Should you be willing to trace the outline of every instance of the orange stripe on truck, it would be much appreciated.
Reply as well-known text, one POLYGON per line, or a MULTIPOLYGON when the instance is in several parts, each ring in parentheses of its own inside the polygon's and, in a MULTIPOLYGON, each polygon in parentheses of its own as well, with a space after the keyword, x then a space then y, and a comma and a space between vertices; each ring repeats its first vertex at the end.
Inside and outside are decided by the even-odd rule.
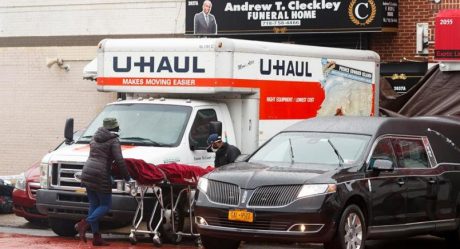
POLYGON ((319 82, 282 81, 270 80, 227 79, 221 78, 192 78, 100 78, 96 79, 99 86, 127 86, 150 87, 223 87, 246 88, 256 88, 260 89, 260 120, 290 119, 303 119, 315 117, 325 97, 325 93, 319 82))

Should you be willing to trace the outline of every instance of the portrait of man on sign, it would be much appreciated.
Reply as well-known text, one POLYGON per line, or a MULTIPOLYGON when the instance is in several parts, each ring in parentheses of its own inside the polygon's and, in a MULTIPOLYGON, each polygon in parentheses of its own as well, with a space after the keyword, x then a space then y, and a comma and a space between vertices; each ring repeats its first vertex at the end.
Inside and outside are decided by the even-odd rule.
POLYGON ((194 34, 199 35, 204 35, 209 34, 213 35, 217 34, 217 25, 215 17, 210 13, 212 8, 212 4, 210 0, 205 0, 203 3, 201 12, 195 14, 194 19, 194 34))

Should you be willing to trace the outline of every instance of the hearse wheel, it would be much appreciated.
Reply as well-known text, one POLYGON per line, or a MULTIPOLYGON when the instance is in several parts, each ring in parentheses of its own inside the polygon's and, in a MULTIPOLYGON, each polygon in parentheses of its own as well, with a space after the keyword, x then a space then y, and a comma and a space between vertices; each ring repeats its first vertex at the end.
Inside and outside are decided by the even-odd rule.
POLYGON ((338 225, 338 229, 332 241, 324 243, 325 249, 364 249, 365 245, 366 232, 366 225, 365 221, 364 216, 360 208, 356 205, 349 205, 344 211, 341 217, 338 225))
POLYGON ((455 231, 448 233, 445 237, 448 247, 449 248, 459 248, 460 242, 460 225, 455 231))
POLYGON ((236 249, 240 246, 240 241, 227 239, 209 237, 207 236, 201 235, 201 240, 202 244, 205 249, 236 249))

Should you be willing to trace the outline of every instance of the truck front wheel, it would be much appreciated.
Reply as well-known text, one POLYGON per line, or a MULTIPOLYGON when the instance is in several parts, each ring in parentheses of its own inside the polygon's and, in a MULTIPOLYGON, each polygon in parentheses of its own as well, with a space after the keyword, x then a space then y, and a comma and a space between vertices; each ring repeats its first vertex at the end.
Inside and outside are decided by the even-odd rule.
POLYGON ((77 232, 74 227, 74 226, 76 222, 72 220, 59 219, 55 218, 49 218, 49 225, 53 232, 60 236, 65 237, 71 237, 76 236, 77 232))

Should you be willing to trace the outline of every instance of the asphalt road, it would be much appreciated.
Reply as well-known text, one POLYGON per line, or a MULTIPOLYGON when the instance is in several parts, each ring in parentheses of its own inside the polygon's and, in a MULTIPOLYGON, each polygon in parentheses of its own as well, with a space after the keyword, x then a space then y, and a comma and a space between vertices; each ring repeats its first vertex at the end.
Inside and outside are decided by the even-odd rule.
MULTIPOLYGON (((22 218, 11 215, 0 215, 0 249, 26 249, 30 248, 37 249, 92 248, 90 241, 86 244, 79 241, 78 238, 62 238, 55 235, 50 229, 45 226, 38 226, 30 223, 22 218)), ((366 241, 366 249, 448 249, 444 239, 431 236, 421 236, 407 239, 394 239, 382 241, 366 241)), ((127 235, 113 234, 103 234, 104 238, 108 240, 111 244, 110 249, 126 248, 130 249, 151 248, 155 248, 149 238, 140 239, 136 245, 131 245, 127 235)), ((290 249, 294 248, 313 249, 322 249, 322 244, 277 244, 243 243, 239 249, 290 249)), ((195 241, 190 239, 186 239, 179 245, 171 245, 165 244, 160 248, 167 249, 196 249, 195 241)))

